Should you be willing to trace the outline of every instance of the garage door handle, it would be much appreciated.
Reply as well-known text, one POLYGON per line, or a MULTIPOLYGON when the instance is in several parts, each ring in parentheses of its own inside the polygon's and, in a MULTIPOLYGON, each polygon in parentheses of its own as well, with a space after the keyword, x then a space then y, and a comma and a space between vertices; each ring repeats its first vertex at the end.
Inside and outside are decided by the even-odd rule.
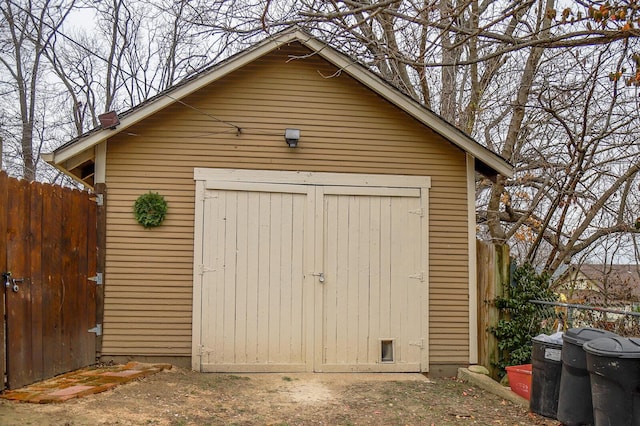
POLYGON ((324 283, 325 281, 325 276, 323 272, 319 272, 321 273, 313 273, 310 275, 316 276, 318 277, 318 281, 321 283, 324 283))

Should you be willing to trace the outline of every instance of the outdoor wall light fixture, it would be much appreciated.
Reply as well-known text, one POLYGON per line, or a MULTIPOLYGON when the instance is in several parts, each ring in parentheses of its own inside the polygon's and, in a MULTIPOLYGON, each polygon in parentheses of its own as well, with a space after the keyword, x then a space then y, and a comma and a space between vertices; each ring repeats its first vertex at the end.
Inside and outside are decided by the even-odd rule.
POLYGON ((284 137, 286 142, 290 148, 296 148, 299 140, 300 138, 300 130, 298 129, 287 128, 286 130, 285 128, 285 133, 284 137))

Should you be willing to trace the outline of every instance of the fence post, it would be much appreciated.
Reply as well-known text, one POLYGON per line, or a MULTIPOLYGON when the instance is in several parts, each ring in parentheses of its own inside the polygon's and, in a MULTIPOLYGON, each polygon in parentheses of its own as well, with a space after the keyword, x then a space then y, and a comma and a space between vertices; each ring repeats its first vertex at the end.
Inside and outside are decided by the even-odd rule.
MULTIPOLYGON (((103 324, 104 318, 104 296, 106 277, 105 264, 106 266, 106 219, 107 193, 107 186, 103 183, 95 183, 95 193, 101 196, 101 202, 98 203, 96 217, 96 237, 97 251, 96 268, 97 272, 102 273, 103 285, 98 286, 96 290, 96 324, 103 324)), ((96 337, 96 359, 99 361, 102 354, 102 342, 103 344, 102 334, 96 337)))
POLYGON ((510 275, 510 253, 507 245, 494 245, 477 240, 477 246, 478 307, 478 363, 488 369, 492 378, 498 379, 498 370, 495 366, 499 358, 498 341, 490 329, 497 325, 500 313, 495 304, 496 297, 504 296, 505 287, 509 285, 510 275))
MULTIPOLYGON (((0 348, 0 379, 0 391, 5 389, 5 378, 7 373, 6 366, 6 335, 5 288, 4 280, 0 280, 0 314, 0 348)), ((7 260, 7 210, 3 207, 0 211, 0 273, 4 273, 8 271, 7 260)), ((8 190, 7 183, 8 179, 7 174, 0 170, 0 206, 8 206, 8 190)))

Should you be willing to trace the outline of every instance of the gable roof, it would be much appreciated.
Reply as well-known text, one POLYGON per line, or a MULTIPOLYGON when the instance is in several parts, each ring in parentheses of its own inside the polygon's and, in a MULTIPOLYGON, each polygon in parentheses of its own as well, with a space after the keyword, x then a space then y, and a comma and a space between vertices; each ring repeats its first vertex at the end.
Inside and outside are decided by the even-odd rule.
MULTIPOLYGON (((581 297, 589 292, 602 294, 607 293, 610 300, 640 300, 640 266, 635 264, 575 264, 569 266, 565 272, 557 279, 553 286, 555 289, 578 289, 577 296, 581 297)), ((597 295, 589 294, 592 299, 597 295)))
POLYGON ((220 63, 195 75, 121 114, 119 125, 115 128, 96 128, 64 144, 51 153, 42 154, 42 158, 48 163, 79 180, 84 178, 70 171, 87 165, 91 166, 94 159, 93 147, 133 125, 219 79, 288 43, 298 42, 329 62, 431 129, 476 159, 476 170, 489 177, 499 174, 510 177, 513 173, 513 167, 503 158, 480 144, 435 113, 405 94, 377 75, 352 59, 312 36, 298 29, 290 29, 268 38, 248 49, 228 58, 220 63))

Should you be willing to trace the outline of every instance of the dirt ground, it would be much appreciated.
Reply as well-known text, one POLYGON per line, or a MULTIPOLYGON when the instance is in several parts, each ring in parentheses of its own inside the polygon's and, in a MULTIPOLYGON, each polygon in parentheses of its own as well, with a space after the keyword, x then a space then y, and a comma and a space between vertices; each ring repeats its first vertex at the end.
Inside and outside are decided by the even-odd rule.
POLYGON ((0 424, 5 425, 297 425, 467 425, 558 425, 554 421, 529 413, 524 409, 467 383, 453 379, 427 379, 417 374, 205 374, 174 368, 97 395, 93 395, 59 404, 27 404, 0 400, 0 424))

